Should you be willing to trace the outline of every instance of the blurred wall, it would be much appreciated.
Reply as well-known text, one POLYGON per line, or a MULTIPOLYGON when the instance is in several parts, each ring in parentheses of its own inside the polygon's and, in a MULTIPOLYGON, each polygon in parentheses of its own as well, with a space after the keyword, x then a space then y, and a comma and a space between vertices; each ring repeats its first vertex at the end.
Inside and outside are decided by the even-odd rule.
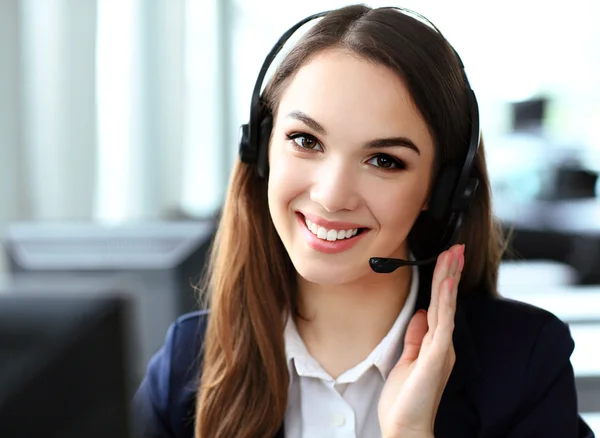
POLYGON ((28 209, 27 192, 22 176, 23 169, 22 150, 23 139, 21 135, 19 115, 21 111, 20 86, 21 80, 20 55, 20 46, 19 0, 2 0, 0 4, 0 146, 0 230, 9 221, 25 216, 28 209))

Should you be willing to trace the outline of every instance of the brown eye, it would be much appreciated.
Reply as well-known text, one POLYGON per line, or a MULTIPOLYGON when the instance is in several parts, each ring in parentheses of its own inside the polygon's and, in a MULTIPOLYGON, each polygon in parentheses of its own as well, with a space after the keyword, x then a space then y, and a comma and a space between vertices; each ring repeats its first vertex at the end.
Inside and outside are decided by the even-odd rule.
POLYGON ((378 156, 377 158, 376 156, 377 165, 382 168, 389 168, 393 166, 395 164, 394 163, 389 157, 383 156, 378 156))
POLYGON ((403 162, 397 159, 385 154, 379 154, 370 159, 368 163, 380 169, 385 170, 400 170, 406 167, 403 162))
POLYGON ((306 137, 297 137, 296 139, 296 143, 300 145, 300 146, 308 149, 312 149, 316 146, 317 142, 314 139, 306 137))
POLYGON ((289 136, 289 137, 298 147, 302 149, 313 150, 321 150, 322 148, 320 144, 317 139, 312 136, 305 134, 297 134, 289 136))

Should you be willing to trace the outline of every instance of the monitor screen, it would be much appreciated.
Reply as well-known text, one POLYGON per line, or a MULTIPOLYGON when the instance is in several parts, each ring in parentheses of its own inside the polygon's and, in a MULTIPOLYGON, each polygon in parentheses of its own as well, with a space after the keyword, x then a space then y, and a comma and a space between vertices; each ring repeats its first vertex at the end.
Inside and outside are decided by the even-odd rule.
POLYGON ((90 296, 85 297, 20 294, 5 291, 0 297, 0 436, 4 438, 20 437, 101 438, 125 438, 130 436, 129 406, 132 390, 129 380, 130 372, 128 358, 126 333, 128 302, 118 295, 90 296))
POLYGON ((512 128, 513 132, 530 131, 532 130, 539 131, 543 129, 546 118, 547 108, 549 104, 548 99, 544 97, 539 97, 517 102, 511 103, 512 121, 512 128))

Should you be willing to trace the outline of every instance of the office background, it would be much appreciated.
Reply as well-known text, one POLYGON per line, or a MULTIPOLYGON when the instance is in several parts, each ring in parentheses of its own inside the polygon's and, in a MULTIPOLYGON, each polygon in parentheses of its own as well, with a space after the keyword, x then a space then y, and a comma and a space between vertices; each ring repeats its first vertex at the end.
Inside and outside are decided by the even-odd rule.
MULTIPOLYGON (((107 227, 111 230, 140 228, 147 238, 164 223, 208 224, 220 206, 236 154, 239 125, 247 120, 250 95, 258 69, 272 44, 283 31, 305 15, 350 3, 338 0, 287 2, 265 0, 0 0, 0 237, 13 243, 31 232, 10 228, 24 222, 37 229, 53 224, 65 230, 107 227)), ((367 1, 370 6, 396 5, 413 9, 432 20, 460 53, 479 102, 497 215, 510 227, 516 227, 518 261, 508 259, 502 267, 501 293, 548 308, 570 323, 576 339, 575 369, 588 389, 589 406, 600 406, 600 239, 600 84, 600 1, 578 0, 551 3, 535 0, 507 0, 499 4, 466 0, 367 1)), ((191 231, 169 231, 171 237, 195 242, 172 266, 184 259, 195 260, 202 232, 191 226, 191 231)), ((9 285, 16 269, 8 250, 0 253, 0 277, 9 285)), ((586 414, 600 433, 600 409, 586 414)), ((194 266, 180 270, 178 275, 193 275, 194 266)), ((163 315, 165 322, 187 303, 163 315)), ((157 334, 145 348, 152 349, 158 342, 157 334)), ((143 312, 159 304, 146 302, 143 312)), ((165 331, 159 323, 156 333, 165 331)))
MULTIPOLYGON (((306 14, 347 3, 338 0, 291 2, 232 0, 153 0, 101 1, 83 0, 3 0, 0 4, 0 156, 0 223, 22 219, 91 219, 109 222, 163 217, 178 210, 201 216, 211 213, 219 206, 236 151, 239 125, 247 119, 250 95, 255 76, 266 52, 284 29, 306 14)), ((568 156, 599 168, 600 121, 600 32, 595 22, 600 15, 600 6, 596 0, 575 0, 555 6, 536 0, 509 0, 498 6, 474 1, 411 0, 400 3, 427 16, 442 30, 460 53, 480 102, 482 123, 493 178, 526 182, 512 189, 513 196, 532 197, 539 189, 534 179, 524 181, 526 175, 545 166, 555 150, 569 150, 568 156), (511 127, 510 102, 542 96, 550 100, 544 123, 544 134, 551 139, 540 148, 533 140, 527 148, 508 136, 511 127)), ((387 3, 374 1, 373 6, 387 3)))

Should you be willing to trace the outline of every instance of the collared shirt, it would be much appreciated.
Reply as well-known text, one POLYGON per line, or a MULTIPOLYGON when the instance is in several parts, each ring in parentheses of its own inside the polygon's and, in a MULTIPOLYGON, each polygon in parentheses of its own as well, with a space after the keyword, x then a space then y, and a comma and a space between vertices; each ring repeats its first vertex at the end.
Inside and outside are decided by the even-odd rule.
POLYGON ((285 416, 285 438, 373 438, 382 437, 378 419, 378 401, 386 379, 399 358, 402 351, 405 331, 414 312, 418 290, 418 267, 413 267, 410 290, 404 305, 391 329, 365 360, 348 370, 334 380, 309 353, 292 318, 288 318, 284 335, 288 368, 290 375, 290 382, 287 408, 285 416))

